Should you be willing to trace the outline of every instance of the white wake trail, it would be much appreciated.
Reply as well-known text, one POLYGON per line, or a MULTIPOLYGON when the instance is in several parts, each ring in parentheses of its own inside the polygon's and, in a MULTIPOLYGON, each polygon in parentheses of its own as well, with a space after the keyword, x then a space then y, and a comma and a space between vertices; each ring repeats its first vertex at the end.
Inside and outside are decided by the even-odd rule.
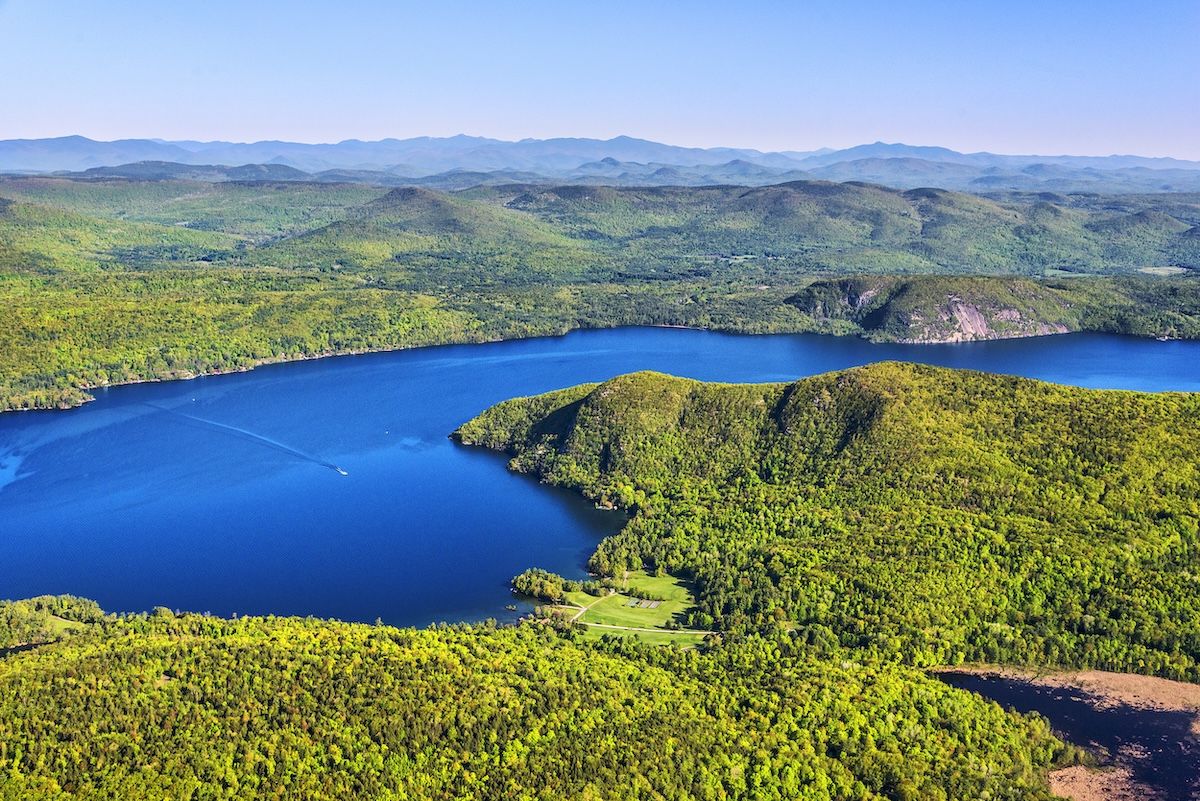
POLYGON ((343 476, 349 476, 348 472, 337 465, 294 448, 286 444, 243 428, 192 415, 145 401, 144 405, 168 414, 227 432, 244 439, 261 444, 276 450, 330 469, 343 476))

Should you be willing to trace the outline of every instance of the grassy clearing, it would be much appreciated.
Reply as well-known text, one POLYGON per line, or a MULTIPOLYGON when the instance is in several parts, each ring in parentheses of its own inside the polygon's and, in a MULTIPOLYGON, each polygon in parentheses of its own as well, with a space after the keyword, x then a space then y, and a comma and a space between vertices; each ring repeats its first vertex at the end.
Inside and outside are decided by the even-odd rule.
POLYGON ((607 635, 614 635, 620 637, 634 637, 645 643, 653 645, 674 645, 687 648, 694 647, 702 642, 705 635, 696 633, 674 632, 665 630, 652 632, 648 631, 634 631, 619 629, 613 629, 590 626, 584 630, 584 637, 589 640, 598 640, 607 635))
POLYGON ((566 602, 587 609, 577 619, 579 623, 606 626, 617 626, 638 629, 659 629, 660 631, 635 631, 598 627, 589 629, 589 637, 598 638, 606 632, 638 637, 648 642, 673 642, 692 645, 704 639, 702 634, 676 632, 664 627, 673 621, 682 625, 688 612, 694 606, 695 600, 689 584, 678 577, 649 575, 643 571, 630 572, 620 583, 629 591, 619 591, 608 596, 598 597, 581 592, 569 593, 566 602), (651 608, 628 605, 638 599, 641 594, 657 600, 663 598, 657 607, 651 608))
POLYGON ((50 615, 46 623, 46 629, 50 632, 57 636, 64 636, 71 633, 76 633, 84 630, 87 626, 83 623, 69 620, 56 616, 50 615))

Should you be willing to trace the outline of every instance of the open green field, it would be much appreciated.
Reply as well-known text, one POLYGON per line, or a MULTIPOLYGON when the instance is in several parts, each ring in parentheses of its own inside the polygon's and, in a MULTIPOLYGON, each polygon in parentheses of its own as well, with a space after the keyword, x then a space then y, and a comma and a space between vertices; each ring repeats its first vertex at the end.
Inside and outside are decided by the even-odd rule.
POLYGON ((597 641, 607 636, 611 636, 632 639, 645 644, 658 646, 671 645, 683 648, 692 648, 702 644, 706 635, 691 632, 653 631, 637 631, 589 626, 583 630, 583 636, 586 641, 597 641))
POLYGON ((7 649, 25 647, 30 645, 52 641, 84 632, 90 624, 102 619, 103 613, 94 602, 69 596, 41 596, 17 601, 0 600, 0 655, 7 649))
POLYGON ((60 637, 79 632, 85 628, 86 624, 56 616, 50 616, 48 622, 47 629, 54 637, 60 637))
POLYGON ((599 597, 581 591, 567 592, 566 599, 567 604, 587 608, 575 621, 587 625, 589 637, 598 638, 606 633, 634 636, 646 642, 661 643, 671 642, 692 645, 701 641, 705 635, 697 632, 678 632, 665 628, 671 622, 683 627, 695 604, 695 598, 689 583, 671 575, 655 576, 640 570, 623 575, 618 583, 626 590, 599 597), (655 599, 653 606, 639 605, 642 595, 655 599), (629 630, 631 629, 662 629, 658 632, 629 630))

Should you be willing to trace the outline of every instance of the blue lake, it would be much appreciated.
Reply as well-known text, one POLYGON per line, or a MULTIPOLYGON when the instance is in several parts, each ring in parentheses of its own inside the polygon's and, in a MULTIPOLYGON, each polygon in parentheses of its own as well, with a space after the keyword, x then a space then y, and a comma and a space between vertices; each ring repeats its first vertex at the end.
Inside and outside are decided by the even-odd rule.
POLYGON ((217 613, 308 615, 405 624, 506 617, 509 578, 530 565, 578 576, 597 541, 623 524, 620 514, 596 510, 581 498, 508 472, 502 455, 456 445, 446 438, 460 423, 500 400, 643 369, 721 381, 778 381, 885 359, 899 359, 1021 375, 1080 386, 1158 391, 1200 391, 1200 344, 1088 335, 936 346, 874 345, 861 340, 804 335, 740 336, 679 329, 629 328, 513 342, 433 348, 269 366, 249 373, 101 390, 94 402, 74 411, 0 414, 0 599, 64 592, 94 598, 109 610, 143 610, 157 606, 217 613))

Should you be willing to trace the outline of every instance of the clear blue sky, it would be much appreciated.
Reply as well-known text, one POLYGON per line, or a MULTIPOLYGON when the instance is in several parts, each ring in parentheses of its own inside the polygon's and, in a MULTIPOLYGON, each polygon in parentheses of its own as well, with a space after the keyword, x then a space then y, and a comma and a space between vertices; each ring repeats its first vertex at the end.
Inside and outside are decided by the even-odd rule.
POLYGON ((95 138, 146 137, 196 139, 328 141, 468 133, 501 138, 632 135, 679 144, 801 150, 882 140, 1011 153, 1143 154, 1200 158, 1200 0, 1137 2, 1026 0, 939 2, 575 2, 452 2, 157 0, 0 0, 0 139, 78 133, 95 138))

